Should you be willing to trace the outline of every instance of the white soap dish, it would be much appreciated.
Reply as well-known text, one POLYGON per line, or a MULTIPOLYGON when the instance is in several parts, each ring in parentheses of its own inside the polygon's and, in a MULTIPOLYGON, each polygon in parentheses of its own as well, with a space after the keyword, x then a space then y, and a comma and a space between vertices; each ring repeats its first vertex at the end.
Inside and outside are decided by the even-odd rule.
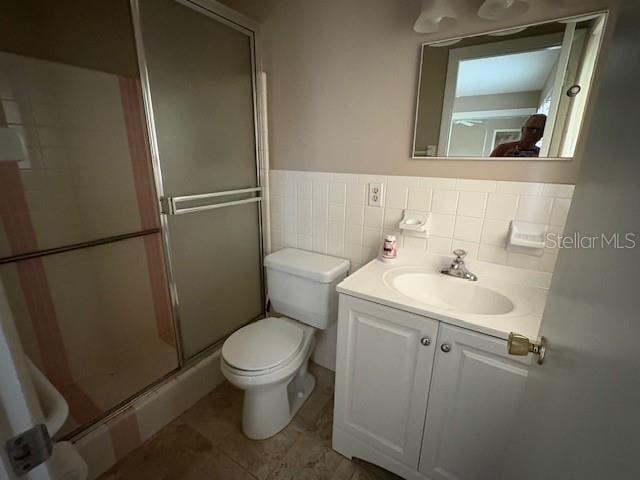
POLYGON ((402 219, 399 225, 399 229, 403 231, 422 233, 426 232, 428 227, 429 221, 429 213, 425 212, 410 210, 404 210, 404 214, 402 219))
POLYGON ((521 223, 512 221, 511 223, 509 239, 509 244, 513 246, 535 249, 543 249, 545 246, 545 240, 546 230, 544 227, 521 223))

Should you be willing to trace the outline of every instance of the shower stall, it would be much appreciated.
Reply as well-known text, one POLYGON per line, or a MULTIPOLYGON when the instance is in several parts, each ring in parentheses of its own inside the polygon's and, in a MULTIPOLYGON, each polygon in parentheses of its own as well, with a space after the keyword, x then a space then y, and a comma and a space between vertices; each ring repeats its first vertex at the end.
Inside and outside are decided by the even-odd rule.
POLYGON ((259 100, 256 78, 256 33, 250 22, 240 22, 218 3, 205 0, 116 0, 109 2, 49 2, 32 0, 6 3, 1 12, 0 45, 0 278, 6 291, 23 347, 30 359, 66 398, 71 415, 58 436, 66 439, 125 409, 135 398, 212 352, 232 332, 264 314, 262 207, 263 185, 261 159, 259 100))

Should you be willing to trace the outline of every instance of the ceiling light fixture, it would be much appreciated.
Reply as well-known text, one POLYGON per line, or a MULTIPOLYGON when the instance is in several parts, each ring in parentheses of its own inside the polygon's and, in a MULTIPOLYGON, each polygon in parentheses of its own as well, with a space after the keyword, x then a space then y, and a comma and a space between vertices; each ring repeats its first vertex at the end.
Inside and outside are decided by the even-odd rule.
POLYGON ((515 18, 529 10, 530 6, 528 0, 485 0, 478 11, 478 16, 484 19, 491 20, 502 20, 515 18))
POLYGON ((414 31, 424 34, 429 33, 434 33, 438 31, 442 31, 455 25, 457 21, 457 16, 451 4, 451 0, 423 0, 422 5, 422 10, 414 25, 414 31))

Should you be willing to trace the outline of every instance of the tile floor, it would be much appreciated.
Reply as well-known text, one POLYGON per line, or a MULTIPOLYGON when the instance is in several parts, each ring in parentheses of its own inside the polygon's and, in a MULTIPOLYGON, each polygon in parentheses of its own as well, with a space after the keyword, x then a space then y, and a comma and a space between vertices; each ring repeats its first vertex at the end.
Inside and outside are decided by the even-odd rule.
POLYGON ((310 363, 310 369, 317 381, 315 390, 290 424, 280 433, 266 440, 254 441, 247 439, 241 431, 242 392, 225 382, 104 474, 100 480, 196 480, 200 479, 299 480, 388 480, 400 478, 365 462, 348 460, 330 448, 333 412, 333 395, 334 375, 331 371, 310 363))

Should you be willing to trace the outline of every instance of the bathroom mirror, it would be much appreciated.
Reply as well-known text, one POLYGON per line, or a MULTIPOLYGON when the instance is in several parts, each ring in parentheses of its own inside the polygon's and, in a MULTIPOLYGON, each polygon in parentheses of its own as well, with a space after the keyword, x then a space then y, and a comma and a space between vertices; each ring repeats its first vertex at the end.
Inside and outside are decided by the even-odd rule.
POLYGON ((599 55, 607 13, 597 13, 530 26, 510 29, 479 36, 460 38, 422 45, 412 154, 413 158, 444 157, 534 159, 572 159, 591 91, 593 77, 599 55))

